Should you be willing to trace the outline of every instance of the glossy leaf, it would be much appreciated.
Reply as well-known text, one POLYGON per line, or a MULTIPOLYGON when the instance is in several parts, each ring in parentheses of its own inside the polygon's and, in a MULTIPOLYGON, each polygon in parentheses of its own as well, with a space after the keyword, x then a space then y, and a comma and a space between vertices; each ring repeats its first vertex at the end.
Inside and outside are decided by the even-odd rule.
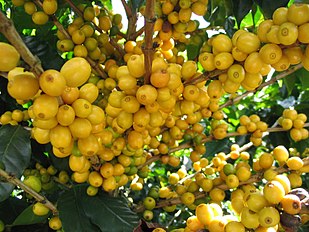
POLYGON ((6 224, 12 224, 19 214, 21 213, 27 208, 28 204, 23 200, 16 197, 9 197, 4 201, 0 202, 0 217, 5 223, 6 224))
POLYGON ((97 231, 111 231, 115 232, 128 231, 132 231, 137 226, 139 218, 136 214, 131 211, 124 199, 112 197, 102 194, 97 196, 91 197, 86 194, 86 186, 79 185, 64 193, 59 199, 58 204, 59 214, 63 225, 63 229, 77 232, 90 231, 88 232, 97 231))
POLYGON ((253 0, 233 0, 232 2, 233 8, 233 12, 235 16, 237 22, 238 28, 241 22, 244 18, 249 12, 251 9, 253 4, 253 0))
POLYGON ((303 68, 299 70, 296 73, 296 75, 299 79, 300 80, 302 89, 304 90, 309 88, 309 80, 308 75, 309 77, 309 71, 307 71, 307 70, 303 68))
POLYGON ((275 0, 277 1, 271 0, 255 0, 256 2, 261 8, 263 12, 264 16, 264 18, 271 18, 272 15, 275 10, 280 7, 287 6, 287 5, 289 2, 289 0, 275 0))
MULTIPOLYGON (((0 161, 5 165, 5 171, 18 178, 21 176, 24 170, 29 164, 31 155, 30 139, 30 134, 27 130, 20 126, 5 125, 5 126, 0 127, 0 161)), ((9 183, 4 183, 0 182, 0 202, 4 200, 9 196, 15 186, 9 183)))

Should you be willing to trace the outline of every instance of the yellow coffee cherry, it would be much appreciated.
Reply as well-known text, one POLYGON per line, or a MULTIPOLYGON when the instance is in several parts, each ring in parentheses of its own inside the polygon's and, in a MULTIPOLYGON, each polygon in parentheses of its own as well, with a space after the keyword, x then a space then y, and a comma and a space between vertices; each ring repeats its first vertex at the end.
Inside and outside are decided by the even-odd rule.
POLYGON ((298 170, 303 167, 304 162, 303 161, 300 157, 290 157, 286 162, 286 163, 289 168, 289 169, 294 170, 298 170))

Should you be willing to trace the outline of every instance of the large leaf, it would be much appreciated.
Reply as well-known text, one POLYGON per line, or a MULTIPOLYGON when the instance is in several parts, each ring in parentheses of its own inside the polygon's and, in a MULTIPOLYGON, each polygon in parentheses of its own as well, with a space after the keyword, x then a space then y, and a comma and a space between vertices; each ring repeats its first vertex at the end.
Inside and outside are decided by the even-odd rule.
POLYGON ((25 209, 15 220, 13 223, 13 226, 22 225, 29 225, 39 223, 44 223, 47 219, 49 215, 48 214, 44 216, 38 216, 34 214, 32 209, 33 205, 31 205, 25 209))
MULTIPOLYGON (((28 165, 30 161, 31 153, 30 138, 30 134, 27 130, 20 126, 5 125, 5 126, 0 127, 0 160, 4 165, 7 172, 13 175, 19 179, 24 170, 28 165)), ((7 183, 0 183, 0 202, 4 200, 9 196, 13 189, 14 185, 7 183)))
POLYGON ((12 224, 13 222, 16 218, 28 205, 24 199, 20 199, 16 197, 9 197, 4 201, 0 202, 0 217, 5 223, 6 224, 12 224))
POLYGON ((301 86, 303 90, 305 90, 309 88, 309 80, 308 75, 309 77, 309 71, 308 71, 304 68, 301 69, 296 72, 296 75, 299 79, 302 85, 301 86))
POLYGON ((275 0, 277 1, 271 0, 255 0, 255 1, 261 8, 264 14, 264 17, 267 18, 271 18, 271 17, 273 13, 277 8, 287 6, 287 5, 289 2, 289 0, 275 0))
POLYGON ((111 231, 115 232, 132 231, 137 226, 139 218, 134 212, 132 212, 123 198, 116 198, 101 194, 97 196, 91 197, 86 194, 86 186, 82 185, 73 187, 71 190, 65 192, 60 198, 58 202, 59 215, 62 221, 63 229, 77 232, 93 232, 100 231, 104 232, 111 231))
POLYGON ((233 8, 233 12, 235 16, 237 23, 238 27, 239 27, 241 22, 246 15, 248 14, 251 9, 253 4, 253 0, 233 0, 232 2, 233 8))

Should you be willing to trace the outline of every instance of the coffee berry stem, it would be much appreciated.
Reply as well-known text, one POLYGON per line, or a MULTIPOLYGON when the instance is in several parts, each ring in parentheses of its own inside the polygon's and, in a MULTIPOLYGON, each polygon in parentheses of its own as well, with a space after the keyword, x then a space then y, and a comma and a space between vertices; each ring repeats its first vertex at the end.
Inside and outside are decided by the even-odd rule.
POLYGON ((36 77, 39 77, 44 71, 41 65, 41 62, 38 57, 34 56, 25 44, 20 36, 16 30, 14 25, 10 19, 6 17, 3 12, 0 12, 0 31, 16 49, 19 53, 24 61, 31 67, 31 71, 35 74, 36 77))
POLYGON ((254 93, 262 89, 267 86, 268 86, 285 77, 298 70, 302 68, 303 66, 302 64, 298 64, 298 65, 293 66, 287 70, 270 79, 269 81, 263 83, 256 89, 252 91, 248 91, 240 95, 235 98, 228 101, 220 106, 219 109, 221 109, 234 104, 234 103, 239 101, 247 96, 251 93, 254 93))
POLYGON ((149 0, 146 5, 145 24, 145 48, 143 49, 144 57, 144 62, 146 71, 144 79, 144 84, 149 84, 150 82, 150 76, 152 72, 152 63, 154 51, 153 46, 153 37, 155 18, 154 9, 155 1, 153 0, 149 0))
POLYGON ((43 204, 52 211, 53 215, 58 215, 58 211, 55 205, 52 203, 45 197, 41 195, 35 191, 31 188, 26 185, 21 181, 13 175, 8 173, 4 170, 0 168, 0 176, 5 178, 8 182, 19 187, 27 193, 34 197, 37 201, 43 204))
MULTIPOLYGON (((168 153, 169 154, 173 153, 177 151, 192 147, 192 145, 190 141, 189 141, 182 144, 177 147, 170 149, 168 153)), ((147 165, 148 165, 160 159, 160 155, 155 155, 150 158, 143 164, 138 166, 137 168, 140 169, 147 165)), ((266 132, 263 133, 263 135, 268 133, 277 132, 288 131, 280 127, 271 127, 273 128, 268 128, 266 132)), ((202 140, 201 143, 204 143, 212 141, 217 139, 212 135, 202 140)), ((232 137, 242 135, 237 132, 230 132, 232 133, 227 133, 226 138, 228 137, 232 137)), ((303 128, 308 127, 309 127, 309 123, 305 123, 303 128)), ((249 147, 252 145, 248 144, 249 147)))
MULTIPOLYGON (((172 198, 163 200, 159 200, 156 205, 155 208, 162 208, 166 206, 176 205, 178 204, 182 204, 181 197, 175 197, 177 198, 172 198)), ((246 181, 240 182, 239 185, 240 186, 244 185, 258 182, 262 180, 263 176, 263 171, 261 171, 252 176, 246 181)), ((196 192, 194 193, 195 199, 199 199, 204 197, 207 196, 207 192, 196 192)), ((286 172, 290 169, 284 166, 283 167, 279 167, 274 170, 279 174, 285 173, 286 172)), ((214 187, 218 188, 225 191, 231 189, 225 184, 220 184, 214 187)), ((137 212, 141 212, 145 209, 143 205, 139 206, 134 210, 137 212)), ((309 157, 307 157, 302 159, 304 163, 304 167, 305 166, 309 165, 309 157)))
MULTIPOLYGON (((110 38, 110 42, 122 56, 126 53, 124 51, 117 43, 113 38, 110 38)), ((78 15, 81 17, 83 17, 83 14, 75 5, 71 0, 65 0, 70 6, 77 14, 78 15)), ((94 23, 95 29, 96 30, 100 32, 102 32, 102 30, 95 24, 94 23)))

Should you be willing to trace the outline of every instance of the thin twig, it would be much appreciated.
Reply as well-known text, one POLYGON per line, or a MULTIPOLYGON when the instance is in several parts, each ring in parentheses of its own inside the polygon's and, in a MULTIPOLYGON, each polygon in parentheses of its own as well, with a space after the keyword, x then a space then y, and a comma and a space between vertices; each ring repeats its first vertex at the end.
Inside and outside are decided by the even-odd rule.
POLYGON ((262 84, 256 89, 252 91, 248 91, 241 95, 235 98, 228 101, 220 106, 220 109, 234 104, 234 102, 237 102, 244 98, 251 93, 254 93, 262 89, 267 86, 272 84, 281 79, 287 76, 303 67, 302 63, 297 65, 293 66, 287 70, 279 74, 270 80, 262 84))
POLYGON ((215 77, 219 76, 221 74, 226 72, 228 70, 213 70, 215 71, 207 72, 206 72, 202 74, 195 78, 191 79, 190 79, 184 82, 185 87, 187 85, 191 85, 192 83, 192 85, 205 81, 212 79, 215 77))
MULTIPOLYGON (((192 145, 191 141, 189 141, 182 144, 177 147, 170 149, 168 153, 169 154, 173 153, 177 151, 192 147, 192 145)), ((137 168, 140 169, 147 165, 151 164, 151 163, 156 161, 160 159, 161 157, 161 155, 155 155, 147 160, 144 164, 139 165, 137 168)), ((263 134, 263 136, 266 134, 274 132, 280 132, 287 131, 287 130, 281 127, 270 127, 272 128, 268 128, 263 134)), ((227 134, 225 138, 239 136, 244 135, 237 132, 236 132, 227 133, 227 134)), ((210 135, 210 136, 202 140, 201 143, 204 143, 216 140, 216 139, 214 136, 210 135)), ((303 128, 309 127, 309 123, 305 123, 303 127, 305 127, 303 128)), ((248 133, 246 134, 250 134, 252 133, 248 133)), ((248 146, 250 146, 249 143, 248 146)))
MULTIPOLYGON (((172 198, 163 200, 159 200, 155 208, 160 208, 173 205, 182 204, 181 197, 175 197, 177 198, 172 198)), ((251 176, 247 181, 240 182, 239 185, 240 186, 248 184, 255 183, 262 180, 263 178, 263 172, 260 172, 256 174, 251 176)), ((196 192, 195 194, 194 192, 195 198, 195 199, 199 199, 204 197, 207 196, 208 192, 196 192)), ((279 174, 289 171, 289 167, 279 167, 274 170, 275 171, 279 174)), ((214 186, 214 187, 225 191, 226 190, 231 189, 224 183, 214 186)), ((141 212, 144 210, 144 206, 140 204, 135 210, 135 212, 141 212)), ((304 165, 305 166, 309 165, 309 157, 307 157, 303 159, 304 165)))
POLYGON ((132 16, 132 12, 131 8, 130 8, 125 0, 121 0, 123 6, 125 10, 126 14, 129 20, 129 16, 130 18, 132 16))
POLYGON ((34 56, 25 44, 24 42, 16 30, 16 29, 13 23, 10 19, 6 17, 3 12, 0 12, 0 31, 16 49, 19 53, 20 54, 22 59, 31 67, 31 71, 35 74, 36 77, 39 77, 44 71, 41 65, 41 62, 38 57, 34 56))
POLYGON ((43 204, 52 211, 53 215, 57 215, 58 213, 58 211, 55 205, 52 203, 45 197, 41 195, 35 191, 31 188, 26 185, 21 181, 13 175, 10 174, 0 168, 0 176, 4 177, 7 181, 14 185, 19 187, 26 192, 35 198, 37 201, 42 203, 43 204))
MULTIPOLYGON (((116 41, 112 39, 114 38, 110 38, 110 41, 111 45, 115 47, 116 49, 121 55, 122 57, 125 53, 124 50, 119 46, 116 41)), ((80 11, 71 0, 65 0, 71 7, 79 16, 83 17, 83 12, 80 11)), ((101 33, 103 32, 101 28, 99 28, 95 23, 94 25, 96 30, 101 33)))
POLYGON ((144 16, 145 22, 145 46, 143 50, 144 54, 145 69, 144 84, 149 84, 150 82, 150 78, 152 67, 152 63, 154 51, 153 44, 153 37, 155 18, 155 14, 154 10, 155 0, 148 0, 146 3, 145 18, 144 16))

